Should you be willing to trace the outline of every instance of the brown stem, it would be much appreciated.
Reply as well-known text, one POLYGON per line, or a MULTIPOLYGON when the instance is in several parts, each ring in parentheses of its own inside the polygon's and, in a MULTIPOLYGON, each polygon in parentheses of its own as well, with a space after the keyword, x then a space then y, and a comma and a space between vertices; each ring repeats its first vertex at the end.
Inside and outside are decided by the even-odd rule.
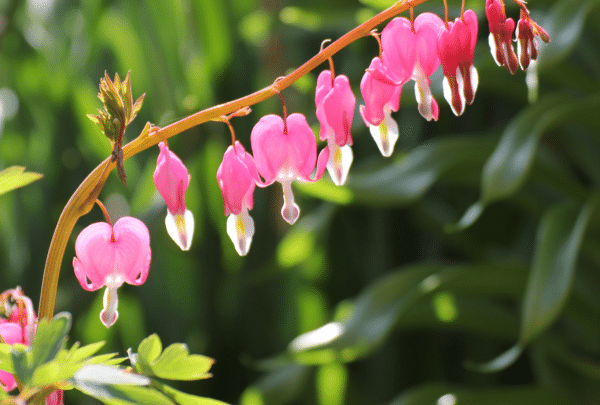
MULTIPOLYGON (((124 160, 165 140, 200 124, 210 121, 265 100, 291 85, 349 44, 369 34, 373 28, 396 15, 429 0, 401 0, 347 33, 291 73, 275 83, 244 97, 200 111, 149 134, 146 128, 141 135, 123 147, 124 160)), ((53 317, 60 268, 68 240, 78 218, 90 211, 104 184, 108 175, 115 166, 115 162, 109 157, 92 171, 81 184, 67 203, 60 216, 52 238, 45 266, 40 299, 39 314, 40 319, 53 317)))

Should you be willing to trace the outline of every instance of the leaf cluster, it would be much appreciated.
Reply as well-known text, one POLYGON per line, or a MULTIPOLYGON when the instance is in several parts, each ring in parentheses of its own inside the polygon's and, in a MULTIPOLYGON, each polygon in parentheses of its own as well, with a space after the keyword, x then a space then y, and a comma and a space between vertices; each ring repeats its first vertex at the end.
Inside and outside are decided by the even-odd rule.
MULTIPOLYGON (((71 326, 71 317, 69 313, 60 313, 51 320, 43 319, 39 322, 34 340, 30 348, 21 344, 8 345, 4 343, 0 343, 0 369, 13 374, 19 389, 19 398, 33 404, 42 404, 48 394, 57 389, 77 389, 108 404, 205 405, 226 405, 219 401, 183 393, 164 384, 159 379, 192 381, 211 377, 209 370, 215 361, 205 356, 190 354, 186 345, 177 343, 169 346, 163 351, 161 341, 157 335, 153 335, 143 340, 138 349, 138 353, 132 353, 130 348, 130 358, 133 368, 119 365, 127 358, 118 358, 116 353, 95 354, 104 346, 104 342, 98 342, 81 347, 79 343, 75 343, 71 348, 66 348, 67 337, 71 326)), ((12 404, 17 399, 5 395, 2 404, 12 404)))

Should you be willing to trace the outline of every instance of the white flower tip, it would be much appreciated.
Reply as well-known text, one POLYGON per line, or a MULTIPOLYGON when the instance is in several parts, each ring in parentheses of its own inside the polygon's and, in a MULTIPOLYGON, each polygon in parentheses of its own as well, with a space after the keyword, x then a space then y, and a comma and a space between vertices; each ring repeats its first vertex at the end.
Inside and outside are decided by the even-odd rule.
POLYGON ((227 220, 227 233, 232 241, 237 252, 241 256, 246 256, 249 250, 255 230, 254 226, 254 222, 247 209, 243 209, 240 214, 230 214, 227 220))
POLYGON ((327 169, 334 184, 340 186, 345 184, 350 167, 353 161, 353 153, 350 145, 338 146, 335 142, 331 142, 330 149, 331 151, 327 165, 327 169))
POLYGON ((299 216, 300 210, 297 204, 293 203, 289 204, 290 203, 285 202, 282 208, 281 212, 283 219, 291 225, 293 225, 297 220, 299 216))
POLYGON ((117 309, 118 305, 118 301, 117 288, 112 288, 106 287, 103 302, 103 309, 100 314, 100 319, 103 324, 106 328, 109 328, 117 321, 119 314, 117 309))
POLYGON ((169 235, 184 252, 190 249, 194 230, 194 217, 190 210, 186 210, 183 215, 180 214, 174 215, 167 211, 167 215, 165 221, 167 231, 169 235))
POLYGON ((382 122, 377 126, 369 126, 370 132, 378 147, 381 153, 385 157, 389 157, 393 154, 394 147, 399 136, 399 130, 396 122, 388 112, 382 122))

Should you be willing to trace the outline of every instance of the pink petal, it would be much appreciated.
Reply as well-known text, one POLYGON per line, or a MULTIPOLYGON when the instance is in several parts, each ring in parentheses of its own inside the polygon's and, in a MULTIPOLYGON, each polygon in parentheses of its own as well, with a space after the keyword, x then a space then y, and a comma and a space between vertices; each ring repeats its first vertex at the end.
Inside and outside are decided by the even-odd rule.
POLYGON ((361 81, 360 89, 365 102, 365 106, 360 106, 359 111, 366 125, 379 125, 384 118, 386 114, 385 110, 397 111, 399 106, 401 86, 395 84, 389 76, 380 59, 376 56, 372 61, 361 81))
POLYGON ((325 96, 322 104, 324 113, 326 117, 326 121, 331 128, 337 145, 342 146, 347 144, 352 145, 351 128, 356 102, 356 98, 351 89, 348 77, 343 75, 336 76, 333 89, 325 96))
POLYGON ((185 210, 185 201, 184 196, 189 184, 190 178, 188 170, 178 156, 171 151, 164 142, 159 143, 160 152, 157 161, 157 165, 153 177, 157 189, 165 201, 169 210, 173 215, 178 214, 182 214, 185 210))
POLYGON ((103 287, 106 275, 112 271, 112 265, 114 262, 114 247, 111 247, 112 229, 108 223, 102 222, 89 225, 78 236, 76 240, 75 247, 76 256, 73 260, 74 271, 77 278, 83 288, 89 291, 93 291, 103 287))
MULTIPOLYGON (((295 113, 288 116, 287 120, 289 153, 289 163, 292 170, 297 174, 293 177, 301 177, 308 178, 314 170, 317 156, 316 141, 314 135, 303 114, 295 113)), ((279 181, 281 181, 282 174, 278 174, 279 181)))
POLYGON ((416 59, 416 45, 415 36, 412 30, 412 26, 410 21, 403 17, 396 17, 388 23, 386 27, 382 30, 381 40, 383 52, 382 55, 383 63, 390 73, 393 80, 402 84, 407 82, 411 77, 416 59))
POLYGON ((151 259, 150 238, 148 230, 144 223, 136 218, 130 217, 123 217, 116 222, 114 229, 116 256, 115 271, 124 276, 127 283, 134 285, 141 285, 146 281, 148 274, 151 259))
POLYGON ((441 18, 433 13, 426 12, 421 14, 415 19, 414 26, 416 37, 416 58, 423 72, 427 77, 431 76, 440 65, 440 61, 438 53, 438 38, 440 33, 444 28, 444 24, 441 18))
POLYGON ((289 145, 288 136, 283 133, 284 128, 283 119, 277 115, 271 114, 262 117, 254 127, 251 133, 251 142, 254 159, 258 172, 265 180, 265 185, 269 185, 277 179, 280 170, 287 161, 289 153, 289 145))
POLYGON ((229 146, 224 155, 223 160, 217 171, 217 180, 221 189, 224 203, 225 215, 236 214, 240 213, 245 204, 251 210, 253 205, 253 194, 258 178, 258 173, 252 156, 246 152, 240 143, 236 140, 235 147, 229 146))
POLYGON ((64 405, 64 391, 62 390, 56 390, 51 393, 50 393, 46 399, 46 405, 64 405))

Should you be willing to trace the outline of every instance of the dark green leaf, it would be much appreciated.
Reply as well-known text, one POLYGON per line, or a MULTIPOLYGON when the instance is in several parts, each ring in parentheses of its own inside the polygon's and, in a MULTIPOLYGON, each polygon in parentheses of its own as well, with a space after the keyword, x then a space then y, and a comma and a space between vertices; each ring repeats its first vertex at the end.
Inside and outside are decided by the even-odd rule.
POLYGON ((39 321, 35 337, 33 341, 31 352, 32 360, 31 366, 35 369, 36 367, 54 359, 64 344, 71 327, 71 314, 64 312, 54 316, 51 320, 43 319, 39 321))
POLYGON ((532 386, 528 387, 506 388, 468 389, 458 387, 439 384, 432 384, 414 388, 402 394, 392 401, 389 405, 441 405, 445 404, 468 405, 530 405, 534 404, 555 405, 570 404, 570 402, 560 396, 555 392, 551 390, 532 386))

